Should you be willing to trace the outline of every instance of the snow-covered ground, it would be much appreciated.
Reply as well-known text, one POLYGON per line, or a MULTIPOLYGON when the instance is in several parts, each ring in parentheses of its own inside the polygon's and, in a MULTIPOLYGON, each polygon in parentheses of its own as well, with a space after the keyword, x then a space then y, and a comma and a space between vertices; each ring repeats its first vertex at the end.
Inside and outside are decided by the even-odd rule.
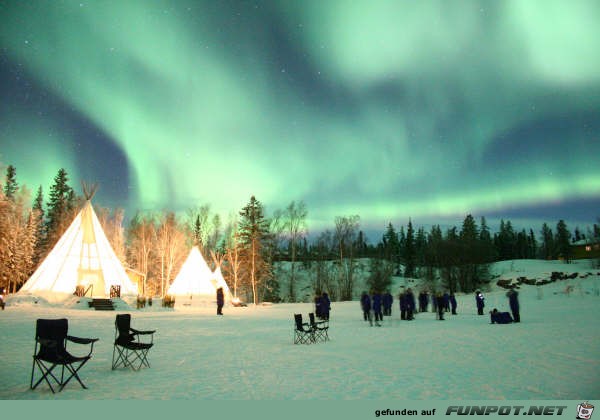
MULTIPOLYGON (((333 302, 328 342, 309 345, 293 345, 293 313, 307 314, 313 310, 312 304, 304 303, 239 308, 225 307, 224 317, 216 317, 214 307, 167 310, 156 308, 140 310, 120 308, 117 312, 105 312, 13 301, 0 314, 0 399, 184 399, 263 400, 314 399, 329 400, 362 399, 435 400, 443 399, 490 400, 600 399, 600 377, 599 270, 590 268, 588 261, 570 265, 557 262, 533 261, 510 261, 496 264, 493 268, 498 278, 547 278, 552 271, 592 273, 589 277, 560 281, 539 287, 522 285, 520 289, 521 324, 490 325, 488 315, 477 317, 473 295, 458 295, 458 316, 447 315, 445 321, 437 321, 433 313, 418 313, 414 322, 400 321, 396 300, 391 318, 386 318, 382 327, 371 327, 363 321, 359 302, 333 302), (98 337, 92 358, 80 373, 89 390, 82 389, 77 382, 69 383, 63 392, 53 395, 45 385, 29 391, 36 318, 69 318, 69 334, 84 337, 98 337), (155 344, 149 355, 151 369, 111 371, 115 313, 132 313, 134 329, 156 329, 155 344), (571 285, 571 294, 563 293, 571 285)), ((504 290, 493 287, 486 295, 486 313, 493 308, 509 310, 504 290)), ((77 354, 77 345, 71 344, 70 350, 77 354)))

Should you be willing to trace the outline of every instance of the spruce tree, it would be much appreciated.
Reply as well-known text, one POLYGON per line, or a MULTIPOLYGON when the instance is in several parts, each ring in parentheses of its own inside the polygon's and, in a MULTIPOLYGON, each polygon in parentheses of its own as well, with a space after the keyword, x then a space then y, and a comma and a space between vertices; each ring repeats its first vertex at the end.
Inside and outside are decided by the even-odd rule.
POLYGON ((258 293, 257 286, 264 280, 270 278, 270 268, 267 264, 263 256, 264 241, 267 239, 269 222, 265 219, 263 205, 253 195, 249 203, 239 212, 240 217, 238 229, 240 242, 244 249, 246 256, 246 263, 248 275, 251 284, 254 304, 258 304, 258 293))
POLYGON ((32 207, 37 229, 35 237, 34 250, 33 262, 34 268, 39 263, 43 254, 46 241, 46 228, 44 222, 43 195, 42 187, 40 184, 32 207))
POLYGON ((399 259, 400 246, 397 234, 391 222, 390 222, 387 227, 386 231, 382 237, 384 257, 386 259, 390 262, 397 264, 399 259))
POLYGON ((570 240, 571 234, 568 230, 566 224, 564 220, 560 220, 557 225, 556 243, 559 254, 567 263, 571 263, 571 251, 570 240))
POLYGON ((3 189, 5 197, 9 200, 14 201, 16 193, 18 189, 18 184, 16 180, 16 168, 12 165, 7 166, 4 189, 3 189))
POLYGON ((554 251, 555 249, 553 233, 550 227, 545 223, 543 223, 541 233, 542 237, 541 256, 542 258, 547 260, 552 259, 555 257, 554 251))
POLYGON ((73 208, 75 199, 73 190, 68 184, 68 176, 65 169, 61 167, 55 177, 54 182, 50 189, 50 196, 47 205, 47 211, 46 232, 47 238, 46 249, 51 248, 63 232, 68 222, 66 219, 70 216, 70 213, 73 208))
POLYGON ((414 277, 415 273, 415 266, 416 262, 415 247, 414 232, 411 219, 409 219, 405 241, 404 248, 404 253, 403 257, 405 268, 404 277, 414 277))

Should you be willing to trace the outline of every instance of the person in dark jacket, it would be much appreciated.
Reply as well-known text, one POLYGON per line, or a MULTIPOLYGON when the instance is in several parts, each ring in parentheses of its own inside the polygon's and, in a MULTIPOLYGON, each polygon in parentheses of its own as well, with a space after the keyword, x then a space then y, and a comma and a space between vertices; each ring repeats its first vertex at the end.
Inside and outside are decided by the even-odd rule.
POLYGON ((450 298, 448 293, 446 290, 443 295, 443 303, 445 313, 450 311, 450 298))
POLYGON ((315 307, 315 316, 319 318, 321 318, 322 311, 321 307, 322 303, 322 298, 321 294, 317 292, 314 299, 315 307))
POLYGON ((224 305, 224 295, 223 288, 219 287, 216 292, 217 308, 217 315, 223 315, 222 310, 222 309, 224 305))
POLYGON ((432 290, 431 296, 431 300, 432 312, 438 313, 437 312, 437 292, 434 290, 432 290))
POLYGON ((442 293, 437 291, 437 295, 433 298, 436 300, 437 314, 437 315, 436 319, 440 320, 444 320, 444 314, 445 310, 444 303, 444 297, 442 293))
POLYGON ((391 316, 393 301, 393 297, 389 291, 389 290, 383 295, 382 299, 383 309, 383 315, 386 316, 391 316))
POLYGON ((520 313, 519 309, 518 292, 513 288, 507 292, 507 296, 509 300, 509 303, 514 322, 520 322, 520 313))
POLYGON ((475 295, 477 309, 478 311, 478 315, 483 315, 483 310, 485 306, 484 301, 485 299, 482 293, 478 290, 475 295))
POLYGON ((456 308, 457 310, 457 302, 454 292, 450 292, 449 299, 451 310, 452 315, 457 315, 456 308))
POLYGON ((361 307, 363 312, 363 316, 365 321, 369 321, 369 322, 372 327, 371 306, 371 299, 367 292, 363 292, 361 298, 361 307))
POLYGON ((427 305, 428 307, 429 297, 427 291, 421 291, 419 294, 418 298, 419 302, 419 312, 427 312, 427 305))
POLYGON ((383 320, 382 309, 382 296, 380 292, 376 291, 375 291, 372 296, 372 307, 374 315, 375 321, 375 325, 378 326, 382 326, 379 322, 383 320))
POLYGON ((495 307, 490 313, 491 320, 491 324, 506 324, 514 322, 511 316, 510 313, 506 312, 499 312, 495 307))
POLYGON ((406 293, 407 292, 403 291, 399 294, 399 306, 400 310, 401 320, 406 320, 407 306, 407 302, 406 293))
POLYGON ((407 309, 406 320, 414 320, 414 313, 416 306, 415 297, 413 293, 411 288, 408 288, 406 292, 407 305, 407 309))
POLYGON ((326 292, 323 292, 321 297, 320 300, 321 302, 320 307, 321 313, 320 318, 324 320, 329 320, 329 316, 331 307, 331 302, 326 292))

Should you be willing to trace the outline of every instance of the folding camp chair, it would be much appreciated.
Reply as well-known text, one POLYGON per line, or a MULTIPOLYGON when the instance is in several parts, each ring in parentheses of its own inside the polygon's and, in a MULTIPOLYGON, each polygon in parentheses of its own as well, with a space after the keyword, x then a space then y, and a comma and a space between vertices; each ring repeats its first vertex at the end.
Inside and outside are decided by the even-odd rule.
POLYGON ((329 340, 328 333, 329 323, 327 320, 323 321, 315 321, 315 313, 309 313, 310 325, 314 332, 315 341, 321 340, 325 341, 329 340))
POLYGON ((295 323, 294 326, 294 344, 309 344, 315 342, 315 337, 313 328, 308 324, 302 322, 302 314, 294 314, 295 323))
POLYGON ((131 314, 120 314, 116 315, 115 326, 115 340, 113 349, 112 370, 121 367, 130 367, 134 370, 138 370, 143 366, 150 367, 147 357, 148 352, 153 345, 153 335, 156 330, 146 331, 142 331, 131 328, 131 314), (150 336, 149 340, 142 341, 140 336, 146 336, 150 336))
POLYGON ((87 389, 78 374, 78 372, 91 357, 93 349, 93 345, 99 338, 81 338, 68 335, 68 319, 58 319, 54 320, 46 319, 37 319, 36 324, 35 342, 30 387, 33 391, 43 380, 47 383, 53 393, 56 393, 50 379, 58 386, 58 391, 61 391, 73 377, 77 380, 84 389, 87 389), (84 356, 74 356, 66 350, 67 341, 84 345, 90 345, 88 353, 84 356), (34 385, 35 370, 39 370, 41 376, 34 385), (54 370, 57 366, 61 367, 60 379, 54 370))

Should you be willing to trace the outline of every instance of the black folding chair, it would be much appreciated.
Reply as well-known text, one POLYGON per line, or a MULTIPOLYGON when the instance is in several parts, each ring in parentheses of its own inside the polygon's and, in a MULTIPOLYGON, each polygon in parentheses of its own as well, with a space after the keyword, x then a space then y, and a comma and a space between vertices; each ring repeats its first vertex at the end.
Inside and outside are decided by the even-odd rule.
POLYGON ((328 333, 329 323, 327 320, 321 321, 315 321, 315 313, 309 313, 310 325, 314 331, 315 341, 321 340, 325 341, 329 340, 328 333))
POLYGON ((294 344, 310 344, 315 342, 315 336, 313 328, 308 324, 302 322, 302 314, 294 314, 295 323, 294 326, 294 344))
POLYGON ((150 367, 147 357, 148 352, 153 345, 153 335, 156 330, 146 331, 142 331, 131 328, 131 314, 120 314, 116 316, 115 325, 115 340, 113 349, 112 370, 122 367, 130 367, 134 370, 138 370, 143 366, 150 367), (150 336, 147 338, 142 341, 141 336, 150 336))
POLYGON ((68 335, 68 319, 37 319, 36 324, 35 342, 30 387, 33 391, 43 380, 47 383, 53 393, 55 393, 51 380, 52 379, 60 392, 72 378, 76 379, 85 390, 87 388, 77 373, 91 357, 94 344, 99 338, 81 338, 68 335), (74 356, 66 350, 67 341, 83 345, 90 345, 88 353, 84 356, 74 356), (60 379, 54 370, 57 366, 61 367, 60 379), (36 369, 41 376, 34 385, 36 369))

